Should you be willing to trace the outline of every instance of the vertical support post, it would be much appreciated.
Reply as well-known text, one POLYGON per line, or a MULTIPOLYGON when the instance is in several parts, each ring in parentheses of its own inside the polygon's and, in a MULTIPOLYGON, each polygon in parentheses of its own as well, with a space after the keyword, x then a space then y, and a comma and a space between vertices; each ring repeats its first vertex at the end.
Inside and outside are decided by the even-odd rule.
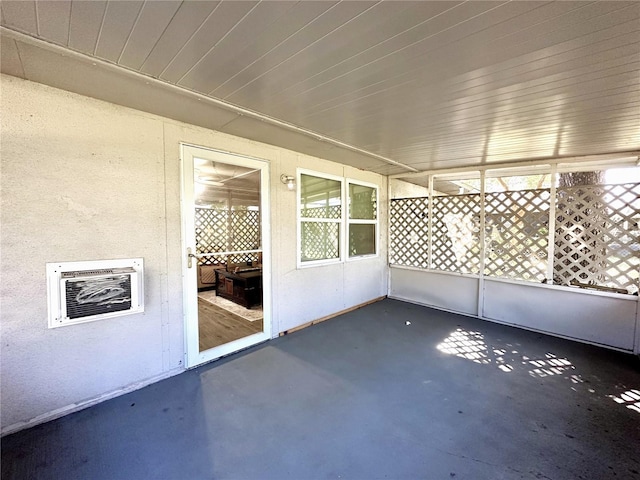
POLYGON ((234 251, 233 244, 233 235, 232 212, 232 203, 233 199, 231 191, 229 190, 227 197, 227 251, 234 251))
MULTIPOLYGON (((387 176, 385 179, 386 183, 387 199, 386 227, 387 237, 387 282, 386 286, 387 296, 391 296, 391 237, 392 205, 391 206, 392 198, 392 190, 391 183, 392 179, 387 176)), ((379 220, 381 216, 381 211, 377 211, 379 220)), ((383 221, 378 224, 383 227, 383 221)), ((378 200, 380 206, 383 203, 378 200)))
POLYGON ((546 279, 548 284, 553 284, 555 244, 556 205, 557 164, 552 164, 550 178, 551 183, 550 190, 550 198, 548 228, 548 245, 547 250, 548 254, 547 271, 546 279))
POLYGON ((480 231, 479 240, 480 248, 479 269, 478 276, 479 274, 478 291, 477 314, 478 318, 483 318, 484 300, 484 278, 486 243, 486 231, 485 227, 486 219, 485 192, 485 179, 486 175, 483 169, 480 173, 480 231))
POLYGON ((427 268, 432 270, 433 266, 432 256, 433 244, 432 238, 433 234, 433 190, 434 176, 429 174, 428 181, 428 249, 427 268))
POLYGON ((634 354, 640 356, 640 300, 637 296, 636 301, 636 316, 635 335, 634 350, 634 354))

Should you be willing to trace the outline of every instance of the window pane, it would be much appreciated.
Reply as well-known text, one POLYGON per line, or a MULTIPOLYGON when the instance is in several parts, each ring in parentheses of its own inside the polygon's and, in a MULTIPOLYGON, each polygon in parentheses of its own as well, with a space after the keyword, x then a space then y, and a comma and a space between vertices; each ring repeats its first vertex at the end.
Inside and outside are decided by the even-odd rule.
POLYGON ((372 224, 350 224, 349 229, 349 256, 351 257, 363 255, 371 255, 376 253, 376 225, 372 224))
POLYGON ((354 184, 349 184, 349 218, 354 219, 376 220, 376 199, 376 189, 370 187, 354 184))
POLYGON ((302 174, 300 182, 300 213, 302 218, 341 219, 341 181, 334 180, 302 174))
POLYGON ((334 222, 301 222, 301 262, 321 260, 334 259, 340 258, 340 249, 339 245, 340 231, 340 223, 334 222))

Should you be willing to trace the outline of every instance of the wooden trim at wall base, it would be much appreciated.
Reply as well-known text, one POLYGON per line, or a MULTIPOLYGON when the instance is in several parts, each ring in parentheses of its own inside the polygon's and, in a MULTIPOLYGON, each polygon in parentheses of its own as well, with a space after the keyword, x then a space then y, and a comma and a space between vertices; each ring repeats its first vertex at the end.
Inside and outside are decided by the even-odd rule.
POLYGON ((368 301, 331 314, 289 329, 280 333, 279 336, 284 336, 306 328, 320 323, 333 318, 350 312, 371 304, 376 303, 387 298, 386 294, 385 296, 378 297, 368 301))

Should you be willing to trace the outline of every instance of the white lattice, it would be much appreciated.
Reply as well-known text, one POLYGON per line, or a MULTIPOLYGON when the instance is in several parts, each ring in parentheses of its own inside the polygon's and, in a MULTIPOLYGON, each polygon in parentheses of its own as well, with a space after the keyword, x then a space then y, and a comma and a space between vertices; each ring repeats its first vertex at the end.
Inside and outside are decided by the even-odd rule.
MULTIPOLYGON (((630 293, 638 292, 640 260, 640 184, 559 188, 557 192, 555 240, 553 261, 554 283, 569 285, 578 283, 625 289, 630 293)), ((433 232, 428 231, 428 198, 392 200, 390 208, 390 263, 465 273, 479 273, 480 195, 469 195, 433 197, 433 232), (430 265, 428 257, 429 234, 432 235, 432 260, 430 265)), ((485 194, 485 275, 539 282, 545 281, 549 256, 548 233, 550 202, 550 193, 547 189, 494 193, 485 194)))
POLYGON ((441 270, 464 273, 478 273, 480 261, 480 244, 479 240, 480 226, 480 195, 441 196, 433 198, 432 245, 432 268, 441 270))
POLYGON ((259 212, 252 210, 231 211, 231 250, 235 251, 244 250, 254 250, 260 248, 259 212))
POLYGON ((301 217, 307 219, 340 219, 342 214, 342 207, 339 205, 332 206, 327 206, 308 208, 301 208, 301 217))
MULTIPOLYGON (((224 209, 195 208, 195 217, 196 252, 200 254, 212 252, 248 250, 257 250, 260 245, 259 211, 247 210, 234 210, 230 212, 224 209)), ((258 260, 257 255, 248 253, 230 256, 220 255, 209 255, 200 259, 200 263, 208 265, 230 262, 232 263, 253 262, 258 260)))
POLYGON ((391 201, 390 210, 390 264, 410 266, 422 268, 428 268, 429 264, 428 253, 428 198, 395 199, 391 201))
MULTIPOLYGON (((195 223, 196 253, 204 253, 220 251, 224 251, 227 249, 228 235, 228 214, 227 210, 219 209, 195 208, 195 223)), ((200 259, 200 263, 208 265, 223 263, 227 260, 223 256, 211 255, 200 259)))
POLYGON ((555 241, 554 282, 566 284, 580 283, 627 289, 631 293, 638 292, 638 283, 640 260, 640 184, 627 184, 623 185, 613 185, 583 186, 558 189, 555 241))
POLYGON ((524 190, 485 194, 485 275, 504 278, 509 278, 542 282, 546 277, 548 253, 548 226, 550 194, 549 190, 524 190))
POLYGON ((301 222, 301 245, 302 261, 309 261, 339 258, 340 254, 339 247, 340 224, 336 222, 301 222))

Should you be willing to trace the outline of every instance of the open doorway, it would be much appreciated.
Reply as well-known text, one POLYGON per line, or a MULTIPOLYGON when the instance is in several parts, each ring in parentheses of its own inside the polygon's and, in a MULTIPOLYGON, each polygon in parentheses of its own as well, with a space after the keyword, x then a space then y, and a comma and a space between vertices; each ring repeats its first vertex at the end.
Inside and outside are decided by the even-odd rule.
POLYGON ((187 346, 187 366, 194 366, 233 352, 270 338, 269 279, 269 260, 266 245, 268 227, 267 216, 268 163, 254 159, 192 146, 182 145, 183 176, 183 236, 185 248, 185 307, 187 346))

